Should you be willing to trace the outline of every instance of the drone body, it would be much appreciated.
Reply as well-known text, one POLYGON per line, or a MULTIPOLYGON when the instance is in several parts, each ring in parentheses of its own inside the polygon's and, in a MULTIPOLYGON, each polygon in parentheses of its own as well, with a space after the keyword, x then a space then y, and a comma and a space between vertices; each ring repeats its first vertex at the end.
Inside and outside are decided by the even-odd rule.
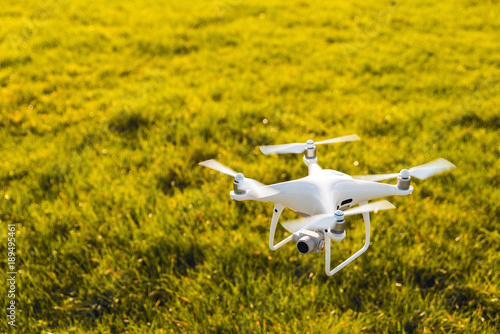
MULTIPOLYGON (((338 171, 321 168, 317 163, 315 143, 311 140, 306 143, 300 143, 259 147, 264 154, 279 153, 301 153, 305 151, 304 162, 308 167, 309 175, 303 178, 266 186, 254 180, 245 178, 242 173, 237 173, 213 160, 204 161, 199 164, 235 177, 233 185, 234 190, 230 192, 231 198, 238 201, 251 200, 274 203, 274 207, 270 230, 269 247, 274 251, 290 241, 296 242, 297 250, 303 254, 325 250, 325 270, 327 275, 331 276, 343 268, 368 249, 370 238, 370 219, 369 212, 395 208, 392 204, 384 200, 368 204, 369 200, 396 195, 410 195, 414 189, 410 184, 411 176, 423 179, 456 166, 443 159, 439 159, 430 163, 407 170, 403 169, 400 173, 390 174, 357 176, 353 177, 338 171), (366 242, 362 248, 334 269, 330 271, 331 239, 338 242, 346 236, 344 216, 362 214, 365 222, 366 242), (285 207, 306 218, 282 223, 283 227, 293 234, 274 245, 274 235, 280 215, 285 207), (374 182, 397 177, 398 181, 396 185, 374 182), (356 208, 348 209, 358 204, 356 208)), ((359 140, 358 136, 352 135, 333 139, 316 143, 321 144, 359 140)))
POLYGON ((242 194, 238 194, 234 191, 230 191, 231 198, 238 201, 247 200, 253 200, 267 202, 278 203, 296 212, 301 216, 306 217, 322 214, 332 214, 337 210, 345 211, 350 207, 363 202, 374 199, 394 195, 407 195, 411 193, 414 188, 410 186, 407 190, 398 189, 396 185, 392 185, 354 179, 350 176, 341 172, 328 169, 323 169, 315 163, 309 166, 309 175, 303 178, 267 186, 269 192, 268 196, 261 197, 250 191, 242 194))

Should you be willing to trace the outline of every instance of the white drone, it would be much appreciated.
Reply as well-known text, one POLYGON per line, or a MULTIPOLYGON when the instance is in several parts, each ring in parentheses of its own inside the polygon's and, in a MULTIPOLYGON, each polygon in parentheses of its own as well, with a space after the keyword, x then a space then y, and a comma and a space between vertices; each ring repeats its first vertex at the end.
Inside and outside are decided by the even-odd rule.
POLYGON ((456 167, 446 159, 439 159, 426 164, 408 169, 402 169, 400 173, 371 175, 352 176, 330 169, 323 169, 317 164, 316 145, 321 144, 355 141, 360 139, 356 134, 315 143, 311 139, 304 143, 264 146, 260 146, 260 150, 267 155, 274 153, 305 153, 303 160, 308 167, 309 175, 300 179, 269 185, 264 185, 252 179, 247 178, 214 160, 205 161, 200 164, 231 176, 235 178, 233 184, 234 190, 230 192, 230 197, 237 201, 252 200, 275 203, 270 231, 269 244, 270 250, 276 250, 292 240, 301 254, 325 250, 325 272, 330 276, 335 274, 367 250, 370 242, 370 212, 396 208, 392 204, 385 200, 367 204, 369 200, 395 195, 410 195, 414 189, 410 184, 411 177, 424 179, 441 172, 456 167), (366 239, 364 246, 358 251, 335 268, 330 271, 331 240, 338 242, 346 237, 344 216, 349 216, 362 213, 364 219, 366 239), (277 244, 273 244, 278 220, 285 206, 306 219, 283 222, 282 226, 292 234, 277 244), (397 185, 373 182, 397 178, 397 185), (349 209, 356 204, 360 206, 349 209))

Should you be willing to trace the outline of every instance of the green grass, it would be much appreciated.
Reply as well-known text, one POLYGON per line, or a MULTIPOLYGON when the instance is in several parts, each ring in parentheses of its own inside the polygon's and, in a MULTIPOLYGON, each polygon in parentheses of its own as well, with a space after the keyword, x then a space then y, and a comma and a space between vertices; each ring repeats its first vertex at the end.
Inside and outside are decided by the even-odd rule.
MULTIPOLYGON (((499 272, 500 130, 500 7, 497 1, 336 2, 211 0, 201 1, 92 2, 77 0, 27 1, 2 5, 0 32, 0 184, 1 254, 7 254, 7 222, 17 225, 17 331, 21 333, 272 332, 306 333, 405 332, 496 332, 500 330, 499 272), (456 163, 457 169, 424 181, 415 180, 412 196, 388 199, 399 208, 372 216, 372 245, 363 256, 331 278, 324 275, 324 253, 300 256, 292 243, 273 253, 267 246, 272 204, 232 201, 229 197, 233 179, 196 165, 200 161, 212 158, 267 184, 307 176, 301 155, 262 156, 257 145, 324 139, 353 133, 359 134, 363 141, 318 147, 319 165, 352 174, 394 172, 442 157, 456 163)), ((361 217, 349 217, 346 240, 334 246, 334 265, 362 247, 364 235, 361 217)), ((8 301, 6 284, 0 295, 4 311, 8 301)), ((13 332, 4 317, 0 331, 13 332)), ((295 214, 286 211, 283 219, 294 219, 295 214)), ((1 259, 6 274, 7 255, 1 259)))

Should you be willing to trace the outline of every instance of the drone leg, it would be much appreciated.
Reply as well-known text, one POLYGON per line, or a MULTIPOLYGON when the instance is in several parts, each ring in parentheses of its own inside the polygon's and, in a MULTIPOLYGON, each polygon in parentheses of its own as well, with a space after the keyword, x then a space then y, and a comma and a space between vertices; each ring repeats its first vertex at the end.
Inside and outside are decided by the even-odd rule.
POLYGON ((271 223, 270 232, 269 242, 269 246, 271 250, 276 250, 291 240, 293 235, 291 235, 280 242, 278 244, 274 245, 274 240, 275 232, 279 218, 285 206, 282 205, 277 203, 274 208, 273 211, 273 215, 271 223))
MULTIPOLYGON (((367 250, 369 246, 370 240, 370 217, 368 212, 364 213, 363 212, 363 216, 365 224, 365 231, 366 239, 363 248, 358 251, 339 265, 331 271, 330 270, 331 245, 331 239, 325 234, 325 270, 327 275, 332 276, 354 260, 367 250)), ((367 202, 363 202, 359 205, 367 204, 367 202)))

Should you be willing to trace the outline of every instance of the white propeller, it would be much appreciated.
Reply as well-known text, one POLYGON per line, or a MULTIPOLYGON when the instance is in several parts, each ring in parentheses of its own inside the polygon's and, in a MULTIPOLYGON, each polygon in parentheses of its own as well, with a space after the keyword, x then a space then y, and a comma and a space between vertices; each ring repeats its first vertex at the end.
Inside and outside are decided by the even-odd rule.
POLYGON ((345 142, 359 140, 361 139, 356 135, 347 135, 349 136, 340 137, 326 140, 318 142, 314 142, 311 140, 305 143, 293 143, 289 144, 275 145, 261 146, 259 147, 262 152, 267 155, 274 153, 278 154, 283 153, 302 153, 309 146, 332 143, 345 142))
POLYGON ((213 159, 205 161, 199 163, 199 165, 210 168, 230 176, 235 177, 238 173, 228 167, 225 166, 213 159))
MULTIPOLYGON (((422 180, 439 173, 457 167, 450 162, 442 158, 433 161, 416 167, 414 167, 408 170, 410 176, 415 177, 422 180)), ((398 177, 399 173, 393 173, 391 174, 383 174, 365 175, 353 176, 353 178, 362 180, 375 181, 379 181, 386 180, 398 177)))
MULTIPOLYGON (((292 233, 294 233, 302 229, 315 230, 320 230, 327 229, 333 227, 336 221, 335 218, 335 214, 319 214, 307 218, 284 222, 282 225, 285 229, 292 233)), ((385 199, 381 201, 375 202, 359 206, 349 210, 342 212, 344 216, 348 216, 358 214, 369 212, 374 212, 376 213, 381 210, 393 209, 396 207, 385 199)))
POLYGON ((199 165, 210 168, 230 176, 234 177, 239 184, 239 188, 243 190, 252 191, 256 198, 268 197, 274 195, 278 193, 278 191, 267 186, 255 180, 249 178, 245 178, 242 173, 238 173, 231 169, 223 165, 215 160, 211 159, 206 161, 200 162, 199 165))

